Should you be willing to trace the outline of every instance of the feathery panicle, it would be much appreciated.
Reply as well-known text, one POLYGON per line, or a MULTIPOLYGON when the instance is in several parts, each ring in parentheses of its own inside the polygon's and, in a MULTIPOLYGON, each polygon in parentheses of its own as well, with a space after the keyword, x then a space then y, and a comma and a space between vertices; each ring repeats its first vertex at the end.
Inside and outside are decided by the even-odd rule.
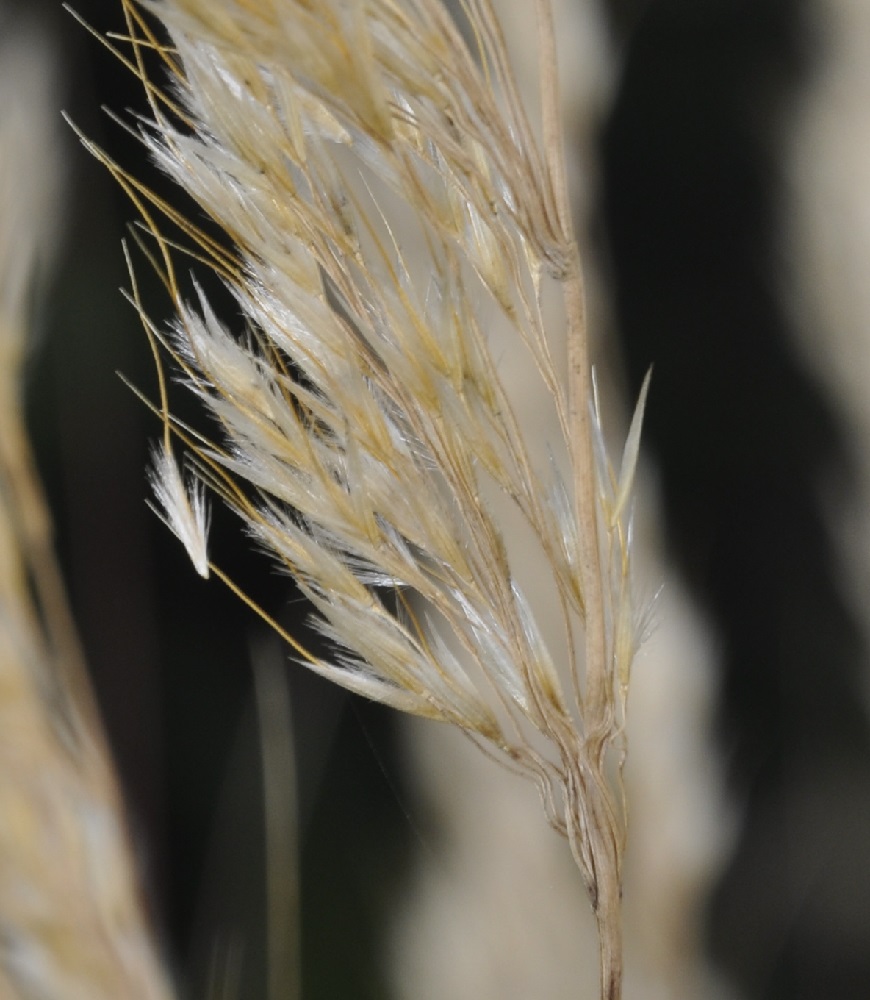
MULTIPOLYGON (((96 149, 137 205, 159 248, 155 255, 178 315, 164 346, 221 431, 215 442, 175 426, 194 453, 202 477, 241 517, 250 535, 291 574, 316 610, 319 629, 337 648, 329 661, 302 653, 310 668, 359 693, 409 712, 454 723, 538 783, 550 822, 568 837, 593 901, 602 933, 602 992, 611 999, 620 992, 619 890, 625 820, 608 762, 621 763, 626 689, 638 632, 630 598, 630 499, 643 398, 617 474, 596 435, 583 317, 582 282, 565 189, 549 7, 539 0, 545 145, 538 147, 518 94, 490 0, 466 0, 462 32, 440 0, 272 0, 254 5, 243 0, 123 0, 132 42, 131 64, 146 85, 153 116, 138 129, 153 158, 228 236, 229 250, 171 209, 96 149), (506 534, 485 497, 495 489, 509 499, 546 560, 565 625, 562 648, 550 649, 535 620, 535 600, 507 553, 506 534), (495 360, 505 350, 522 350, 552 399, 563 440, 543 443, 525 439, 495 360), (230 331, 199 291, 192 302, 180 290, 159 214, 181 228, 191 251, 225 282, 244 320, 244 331, 230 331), (543 325, 543 288, 562 287, 569 344, 568 363, 553 354, 561 339, 543 325), (172 84, 162 92, 144 70, 153 49, 166 64, 172 84), (171 39, 161 44, 142 12, 157 15, 171 39), (538 456, 549 447, 560 461, 542 469, 538 456), (498 323, 509 330, 498 342, 488 332, 498 323)), ((204 529, 200 500, 187 498, 176 466, 164 452, 155 481, 168 520, 202 572, 204 529)), ((160 410, 171 424, 163 387, 160 410)))

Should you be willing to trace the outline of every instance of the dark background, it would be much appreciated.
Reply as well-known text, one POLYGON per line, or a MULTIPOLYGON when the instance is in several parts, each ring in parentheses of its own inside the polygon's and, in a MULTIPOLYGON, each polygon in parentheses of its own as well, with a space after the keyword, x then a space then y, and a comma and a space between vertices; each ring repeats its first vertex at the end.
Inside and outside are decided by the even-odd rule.
MULTIPOLYGON (((646 421, 646 446, 660 467, 670 550, 715 628, 721 652, 721 691, 716 738, 726 761, 730 793, 743 809, 743 829, 708 906, 709 954, 748 1000, 865 999, 870 987, 870 746, 865 706, 867 652, 841 591, 843 577, 823 514, 822 489, 847 497, 853 486, 852 460, 834 406, 796 356, 789 319, 779 297, 782 132, 817 69, 823 39, 808 29, 808 3, 798 0, 622 0, 606 8, 621 73, 601 138, 601 190, 594 234, 610 280, 629 386, 635 392, 649 364, 655 362, 655 385, 646 421)), ((61 259, 38 317, 45 341, 30 370, 29 415, 44 477, 57 514, 58 545, 129 801, 154 913, 176 972, 191 996, 204 996, 214 947, 242 946, 244 997, 262 996, 262 802, 250 659, 264 630, 220 584, 196 578, 180 548, 144 506, 147 442, 157 425, 114 374, 119 369, 147 392, 154 391, 153 365, 136 317, 117 290, 128 284, 119 243, 134 212, 102 167, 87 157, 67 129, 64 134, 68 179, 61 259)), ((410 835, 390 715, 295 670, 291 675, 299 783, 305 1000, 388 997, 378 958, 378 925, 405 871, 410 835)), ((61 101, 81 129, 158 190, 166 189, 144 161, 141 149, 98 110, 142 107, 141 93, 132 75, 53 2, 18 1, 21 13, 41 11, 56 40, 61 101)), ((234 525, 215 515, 222 564, 270 611, 300 628, 290 585, 248 552, 234 525)), ((76 10, 100 31, 124 30, 116 0, 76 0, 76 10)), ((158 322, 164 298, 142 267, 143 298, 158 322)))

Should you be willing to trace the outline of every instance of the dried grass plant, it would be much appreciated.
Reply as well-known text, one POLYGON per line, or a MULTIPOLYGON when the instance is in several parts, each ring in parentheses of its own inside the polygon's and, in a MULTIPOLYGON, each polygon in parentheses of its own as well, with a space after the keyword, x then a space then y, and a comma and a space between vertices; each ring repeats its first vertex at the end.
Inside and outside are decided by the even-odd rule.
POLYGON ((176 318, 169 333, 150 323, 132 277, 132 295, 155 351, 164 434, 151 471, 160 514, 186 547, 197 571, 235 585, 208 556, 206 488, 237 512, 248 535, 288 572, 313 606, 316 624, 335 652, 320 658, 283 632, 301 663, 346 688, 404 711, 453 724, 486 752, 536 782, 550 824, 567 838, 599 923, 602 998, 622 995, 620 904, 625 814, 621 785, 630 666, 644 626, 631 595, 631 497, 645 386, 617 469, 607 460, 588 354, 582 271, 572 227, 562 145, 552 12, 548 0, 537 0, 541 110, 537 133, 520 101, 498 22, 490 0, 465 0, 458 22, 440 0, 155 0, 123 0, 129 37, 110 41, 146 87, 152 117, 134 125, 146 149, 227 236, 227 245, 168 205, 90 143, 138 207, 147 236, 139 241, 173 299, 176 318), (541 443, 524 437, 496 362, 505 350, 525 352, 530 378, 541 379, 557 417, 560 439, 541 443), (507 556, 506 531, 529 532, 547 566, 565 630, 560 649, 544 643, 522 572, 507 556), (181 251, 213 271, 231 293, 243 321, 235 332, 220 319, 199 288, 186 295, 175 267, 181 251), (170 413, 166 360, 212 417, 204 431, 179 423, 170 413), (484 497, 494 488, 511 502, 516 521, 501 524, 484 497), (541 304, 548 285, 559 289, 563 308, 555 322, 541 304), (554 356, 554 334, 552 322, 567 328, 567 357, 554 356), (170 80, 156 82, 146 66, 156 53, 170 80), (510 331, 497 341, 487 333, 496 316, 510 331), (409 241, 424 249, 424 264, 404 252, 409 241), (181 236, 163 234, 168 221, 181 236))
POLYGON ((32 342, 30 302, 38 266, 50 256, 57 226, 58 163, 49 49, 33 27, 22 29, 15 21, 0 41, 0 763, 0 997, 93 1000, 128 997, 164 1000, 172 995, 141 905, 121 800, 53 550, 52 525, 33 460, 23 419, 24 365, 32 342))

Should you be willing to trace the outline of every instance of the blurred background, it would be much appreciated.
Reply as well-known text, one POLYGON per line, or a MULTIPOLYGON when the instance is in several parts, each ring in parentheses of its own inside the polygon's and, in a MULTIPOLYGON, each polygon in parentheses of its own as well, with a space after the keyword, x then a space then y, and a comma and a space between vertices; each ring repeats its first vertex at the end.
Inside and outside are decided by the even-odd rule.
MULTIPOLYGON (((676 646, 654 635, 639 665, 651 697, 674 683, 668 702, 697 715, 644 735, 650 749, 687 730, 656 780, 666 789, 680 788, 683 764, 711 784, 675 823, 670 799, 646 796, 639 813, 696 875, 671 890, 692 895, 692 935, 663 946, 673 961, 710 969, 703 977, 673 973, 689 996, 731 996, 754 1000, 865 999, 870 983, 870 740, 867 715, 870 559, 870 11, 862 0, 563 0, 567 65, 582 228, 592 256, 593 302, 614 384, 632 399, 649 364, 656 366, 645 431, 649 501, 660 522, 660 573, 697 640, 676 646), (686 658, 677 676, 661 659, 686 658)), ((129 285, 120 244, 134 211, 106 171, 87 155, 59 116, 61 109, 118 161, 179 206, 183 203, 153 171, 136 142, 99 109, 146 110, 136 78, 53 0, 2 0, 0 40, 28 21, 44 30, 57 102, 57 146, 63 172, 54 254, 32 296, 37 337, 29 363, 28 418, 56 521, 58 547, 126 795, 151 914, 185 996, 204 997, 224 980, 247 999, 265 996, 265 881, 263 772, 252 676, 285 655, 247 609, 217 582, 198 579, 179 546, 146 507, 145 465, 156 422, 115 373, 154 394, 154 366, 136 315, 118 290, 129 285)), ((451 839, 442 801, 416 779, 429 768, 408 748, 413 736, 394 716, 291 667, 289 728, 295 751, 302 985, 305 1000, 379 1000, 427 995, 395 972, 395 912, 412 912, 423 856, 443 867, 451 839)), ((249 549, 227 516, 215 509, 214 529, 223 567, 266 609, 298 633, 305 616, 289 584, 249 549)), ((118 0, 76 0, 74 7, 98 32, 124 31, 118 0)), ((159 325, 167 302, 146 267, 140 267, 141 298, 159 325)), ((567 999, 573 990, 521 994, 504 985, 491 996, 567 999)), ((473 989, 426 987, 433 996, 486 996, 479 979, 473 989)), ((641 973, 626 996, 647 996, 641 973)), ((560 962, 545 950, 528 961, 560 962)), ((585 906, 579 881, 566 888, 585 906)))

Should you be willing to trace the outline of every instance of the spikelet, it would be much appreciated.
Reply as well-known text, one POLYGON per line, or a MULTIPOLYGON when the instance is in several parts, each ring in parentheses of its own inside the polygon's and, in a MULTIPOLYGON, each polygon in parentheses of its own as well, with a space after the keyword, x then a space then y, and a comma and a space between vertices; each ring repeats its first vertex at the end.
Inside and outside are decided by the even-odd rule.
POLYGON ((167 1000, 172 995, 143 913, 119 793, 91 695, 52 549, 51 526, 24 428, 22 362, 30 344, 27 304, 37 262, 44 263, 55 237, 56 169, 59 157, 51 114, 50 52, 32 28, 20 31, 17 25, 0 39, 0 998, 46 998, 54 1000, 167 1000))
POLYGON ((159 505, 155 512, 183 544, 197 572, 205 579, 209 575, 207 551, 208 523, 208 513, 205 502, 202 482, 185 483, 171 449, 165 445, 154 451, 151 477, 154 493, 159 505))
MULTIPOLYGON (((357 693, 419 715, 450 722, 538 784, 550 823, 568 838, 597 914, 602 945, 602 996, 618 997, 621 975, 619 908, 624 821, 618 772, 623 757, 625 697, 640 626, 630 594, 630 498, 643 405, 642 395, 618 472, 607 461, 592 395, 583 316, 583 289, 564 180, 550 5, 540 0, 543 143, 537 143, 519 98, 490 0, 466 0, 462 32, 439 0, 263 0, 162 0, 148 4, 123 0, 132 42, 131 64, 147 88, 153 116, 138 131, 154 159, 228 236, 229 251, 166 205, 91 145, 134 199, 159 248, 153 257, 175 302, 176 320, 168 336, 146 325, 221 429, 215 441, 172 423, 162 371, 160 401, 168 449, 171 428, 190 447, 201 478, 239 514, 250 536, 289 572, 315 608, 317 627, 335 646, 334 656, 318 659, 290 640, 308 667, 357 693), (508 558, 504 531, 484 497, 494 487, 510 500, 547 562, 564 621, 565 647, 554 651, 543 638, 521 572, 508 558), (556 413, 562 441, 526 441, 495 362, 507 348, 526 353, 530 378, 542 379, 556 413), (160 213, 181 228, 192 251, 225 282, 245 322, 242 331, 230 331, 200 292, 187 298, 178 287, 169 245, 157 226, 160 213), (569 357, 555 357, 542 316, 542 285, 562 288, 569 357), (144 57, 154 48, 169 70, 170 86, 161 91, 146 74, 144 57), (551 447, 570 467, 568 482, 539 458, 551 447), (496 317, 510 329, 509 341, 495 343, 487 333, 496 317), (160 19, 171 41, 161 45, 142 11, 160 19)), ((157 488, 162 497, 178 496, 174 463, 157 488)))

